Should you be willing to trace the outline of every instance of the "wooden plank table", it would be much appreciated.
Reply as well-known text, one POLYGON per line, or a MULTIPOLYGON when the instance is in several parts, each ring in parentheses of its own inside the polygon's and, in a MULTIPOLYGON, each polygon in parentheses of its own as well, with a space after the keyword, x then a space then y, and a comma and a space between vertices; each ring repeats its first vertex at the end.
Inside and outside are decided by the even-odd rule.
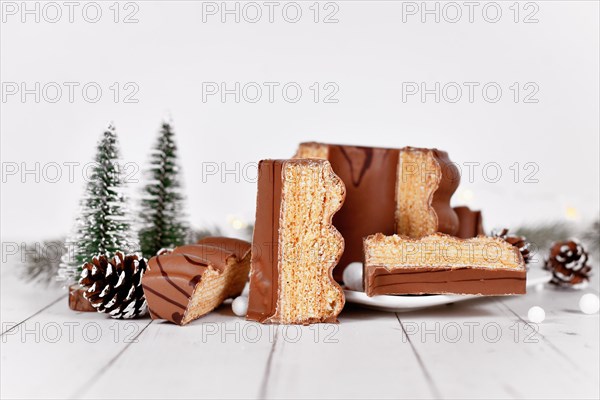
POLYGON ((49 289, 28 285, 17 279, 13 268, 3 265, 1 276, 1 398, 365 398, 599 398, 599 315, 585 315, 579 311, 578 302, 583 293, 598 293, 598 281, 594 280, 586 291, 559 291, 549 288, 531 291, 525 296, 505 298, 484 298, 409 313, 385 313, 348 305, 341 315, 339 325, 289 326, 265 326, 234 316, 229 305, 224 305, 206 317, 185 327, 150 320, 116 321, 95 313, 76 313, 68 310, 66 291, 56 288, 49 289), (527 311, 536 304, 546 310, 546 321, 536 326, 527 321, 527 311))

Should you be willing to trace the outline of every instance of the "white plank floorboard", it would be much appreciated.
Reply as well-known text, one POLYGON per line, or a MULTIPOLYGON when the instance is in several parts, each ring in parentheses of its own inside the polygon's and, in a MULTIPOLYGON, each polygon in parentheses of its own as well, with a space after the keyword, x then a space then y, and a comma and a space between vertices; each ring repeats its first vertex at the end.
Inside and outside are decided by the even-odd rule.
POLYGON ((148 324, 151 320, 141 320, 122 322, 111 320, 95 313, 75 313, 69 310, 65 302, 60 301, 24 322, 18 329, 2 336, 2 349, 1 390, 2 398, 68 398, 76 395, 80 387, 93 380, 110 365, 111 360, 128 346, 128 339, 133 337, 148 324))
POLYGON ((106 372, 89 387, 83 391, 83 398, 125 398, 139 397, 142 393, 144 398, 254 398, 259 396, 275 335, 275 328, 247 321, 232 314, 229 305, 224 305, 220 308, 202 319, 183 327, 164 322, 153 322, 140 338, 139 343, 132 344, 122 356, 114 362, 106 372))
POLYGON ((507 309, 523 322, 528 321, 527 314, 530 307, 541 306, 545 309, 546 319, 541 324, 530 324, 538 330, 540 336, 556 353, 561 355, 566 363, 564 367, 575 371, 587 381, 582 384, 596 394, 592 397, 600 398, 600 387, 597 380, 600 375, 600 357, 590 357, 590 354, 600 355, 600 321, 597 315, 586 315, 581 312, 578 305, 580 297, 587 291, 579 292, 560 292, 550 289, 546 293, 540 292, 533 292, 521 299, 507 298, 498 301, 507 309), (585 364, 582 360, 588 360, 585 364))
MULTIPOLYGON (((583 346, 575 337, 569 342, 562 344, 562 349, 535 333, 527 323, 522 320, 498 300, 490 299, 480 299, 443 308, 397 315, 407 329, 419 329, 419 334, 411 334, 411 340, 443 397, 454 398, 552 398, 592 397, 597 390, 598 380, 581 374, 564 355, 569 349, 583 346), (471 344, 468 324, 474 324, 471 344), (558 370, 560 378, 554 377, 558 370), (462 334, 457 340, 457 332, 462 334)), ((598 362, 598 351, 575 361, 580 366, 598 362)), ((513 301, 525 301, 526 295, 513 301)))
POLYGON ((132 321, 115 321, 98 314, 71 312, 67 306, 66 293, 57 288, 47 290, 26 284, 2 270, 2 320, 22 323, 1 337, 1 398, 357 398, 366 397, 391 398, 598 398, 599 346, 599 315, 582 315, 577 302, 585 292, 599 293, 597 276, 586 291, 569 292, 546 289, 515 297, 486 298, 408 313, 385 313, 349 306, 342 313, 339 325, 319 325, 311 327, 286 327, 264 326, 233 316, 228 305, 185 327, 144 319, 132 321), (546 310, 546 320, 537 327, 539 333, 533 334, 526 313, 535 304, 546 310), (470 342, 469 325, 473 328, 470 342))
POLYGON ((58 298, 64 297, 64 303, 67 304, 67 291, 56 285, 48 287, 32 284, 27 284, 17 276, 19 271, 14 267, 3 263, 0 272, 0 320, 1 332, 4 332, 39 311, 56 301, 62 301, 58 298))
POLYGON ((265 396, 269 398, 363 398, 367 397, 382 398, 415 398, 430 397, 435 394, 435 388, 431 387, 419 366, 409 343, 403 342, 401 329, 394 314, 375 311, 370 311, 350 306, 341 313, 339 325, 316 325, 309 327, 282 327, 282 330, 288 330, 287 340, 281 340, 284 335, 280 335, 273 357, 273 363, 265 396))

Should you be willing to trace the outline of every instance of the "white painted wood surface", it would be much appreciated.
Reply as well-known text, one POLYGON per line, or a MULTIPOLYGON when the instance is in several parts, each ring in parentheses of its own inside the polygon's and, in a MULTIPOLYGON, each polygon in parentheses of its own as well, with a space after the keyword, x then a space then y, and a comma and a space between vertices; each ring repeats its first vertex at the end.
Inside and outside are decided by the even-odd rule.
POLYGON ((66 291, 29 286, 17 279, 13 270, 3 266, 1 277, 1 398, 366 398, 599 398, 599 315, 585 315, 579 311, 578 300, 586 292, 598 293, 598 280, 583 292, 564 292, 548 288, 512 298, 483 298, 452 305, 399 314, 373 311, 349 305, 340 316, 340 325, 317 325, 309 327, 264 326, 235 317, 227 304, 186 328, 144 319, 132 321, 115 321, 94 313, 74 313, 68 309, 66 291), (527 311, 536 304, 546 310, 546 320, 534 328, 527 320, 527 311))

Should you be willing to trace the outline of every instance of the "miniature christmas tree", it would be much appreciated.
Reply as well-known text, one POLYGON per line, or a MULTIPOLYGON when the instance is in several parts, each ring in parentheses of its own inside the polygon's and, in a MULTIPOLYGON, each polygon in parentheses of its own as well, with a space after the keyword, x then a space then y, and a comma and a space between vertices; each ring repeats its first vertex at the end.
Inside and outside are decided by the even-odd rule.
POLYGON ((73 281, 78 279, 83 264, 92 260, 94 256, 105 253, 112 254, 121 251, 127 254, 138 250, 138 246, 130 231, 130 224, 125 204, 125 197, 122 193, 123 183, 122 173, 118 162, 119 158, 115 128, 111 124, 103 135, 97 147, 94 167, 86 187, 84 198, 81 203, 81 211, 75 225, 74 233, 66 242, 67 251, 63 257, 58 275, 60 280, 73 281))
MULTIPOLYGON (((57 281, 63 281, 67 284, 73 283, 79 279, 80 268, 83 263, 78 262, 76 255, 77 246, 83 235, 84 224, 80 216, 77 216, 72 233, 68 236, 64 243, 65 251, 61 258, 57 274, 57 281)), ((79 207, 83 207, 82 203, 79 207)))
POLYGON ((178 179, 177 152, 173 129, 169 123, 163 122, 156 145, 151 155, 150 166, 148 173, 149 183, 145 186, 142 207, 141 218, 144 224, 140 233, 140 242, 143 255, 148 258, 154 256, 159 250, 184 244, 188 230, 187 226, 183 220, 183 197, 178 179))

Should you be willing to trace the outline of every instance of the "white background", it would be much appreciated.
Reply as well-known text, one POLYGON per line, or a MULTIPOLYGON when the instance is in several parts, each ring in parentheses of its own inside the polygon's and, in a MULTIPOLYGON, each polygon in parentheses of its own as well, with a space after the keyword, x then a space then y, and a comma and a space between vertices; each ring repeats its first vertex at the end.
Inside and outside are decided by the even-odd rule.
MULTIPOLYGON (((61 5, 62 19, 51 24, 56 12, 39 3, 40 16, 8 13, 3 1, 0 68, 3 85, 14 82, 33 88, 36 82, 79 82, 73 103, 69 103, 66 88, 60 101, 51 104, 43 95, 38 104, 33 96, 5 95, 1 105, 1 154, 3 166, 1 212, 3 239, 46 239, 69 232, 84 185, 81 166, 75 168, 75 182, 69 182, 66 166, 58 183, 44 182, 43 169, 47 163, 90 162, 98 139, 109 120, 116 123, 123 160, 144 166, 162 118, 172 118, 176 132, 191 224, 198 227, 214 224, 226 226, 234 217, 252 223, 255 209, 255 183, 241 174, 203 176, 202 169, 215 163, 249 172, 246 177, 255 178, 250 166, 262 158, 289 158, 299 142, 306 140, 393 147, 410 145, 445 149, 454 162, 499 163, 504 175, 493 184, 476 168, 472 184, 465 175, 453 202, 483 209, 486 228, 559 220, 590 221, 598 216, 599 148, 599 9, 597 1, 538 1, 528 8, 521 2, 518 24, 514 20, 513 2, 498 2, 503 13, 498 23, 486 22, 482 10, 486 2, 479 2, 469 23, 468 8, 458 1, 463 17, 455 24, 431 15, 402 15, 409 5, 398 2, 337 1, 336 23, 322 23, 323 15, 335 9, 321 3, 320 23, 313 22, 312 2, 299 2, 303 15, 298 23, 287 23, 282 15, 283 1, 275 9, 273 24, 268 21, 268 8, 259 1, 263 14, 260 22, 234 21, 235 16, 203 15, 203 2, 136 1, 138 23, 122 23, 123 17, 136 8, 120 6, 119 23, 113 22, 112 2, 99 2, 103 17, 94 24, 83 19, 81 2, 69 23, 68 8, 61 5), (214 96, 202 102, 203 82, 228 83, 297 82, 304 91, 298 103, 286 102, 278 89, 271 104, 265 91, 257 104, 214 96), (437 82, 479 82, 472 104, 465 89, 458 103, 413 96, 402 102, 403 82, 426 82, 430 89, 437 82), (133 82, 139 87, 136 104, 112 101, 111 84, 133 82), (512 83, 536 83, 538 103, 513 102, 512 83), (313 102, 312 83, 337 83, 336 103, 313 102), (97 82, 104 91, 98 103, 87 102, 79 89, 87 82, 97 82), (501 100, 493 104, 482 97, 481 86, 494 81, 503 89, 501 100), (31 168, 40 163, 40 183, 34 175, 6 175, 7 165, 31 168), (524 183, 524 163, 537 163, 539 183, 524 183), (517 161, 522 166, 518 184, 509 168, 517 161), (536 8, 537 23, 522 22, 536 8)), ((131 186, 132 200, 139 195, 140 184, 131 186)), ((454 18, 454 11, 446 7, 447 19, 454 18)), ((487 19, 495 18, 494 9, 488 9, 487 19)))
MULTIPOLYGON (((114 23, 113 1, 98 2, 103 13, 98 23, 85 22, 81 10, 92 3, 80 2, 70 24, 66 7, 61 1, 62 20, 51 24, 54 14, 35 16, 12 11, 23 2, 2 2, 0 44, 2 189, 1 217, 2 242, 40 240, 62 236, 70 230, 83 189, 82 166, 93 159, 97 140, 110 120, 117 125, 123 160, 142 166, 147 160, 163 117, 174 119, 191 223, 198 228, 216 224, 235 234, 231 221, 253 222, 256 184, 234 175, 203 176, 202 169, 223 163, 229 170, 253 165, 261 158, 290 157, 302 140, 397 147, 409 145, 442 148, 459 164, 481 162, 471 183, 466 175, 452 202, 483 209, 486 228, 568 220, 581 228, 599 216, 599 2, 552 1, 520 2, 518 23, 514 23, 514 2, 478 2, 471 24, 465 4, 457 1, 464 15, 456 24, 443 20, 455 15, 446 3, 427 3, 447 12, 437 24, 433 15, 403 15, 403 10, 423 3, 339 1, 328 7, 321 2, 318 23, 313 22, 312 1, 299 2, 303 15, 297 24, 284 21, 281 2, 270 24, 264 4, 262 21, 235 23, 231 14, 224 24, 218 15, 203 17, 203 2, 141 1, 118 5, 120 22, 114 23), (202 83, 297 82, 304 91, 298 103, 286 102, 277 91, 275 101, 235 102, 230 95, 223 104, 217 95, 202 102, 202 83), (87 102, 77 90, 72 104, 66 92, 58 103, 5 93, 13 83, 34 88, 35 83, 96 82, 104 91, 98 103, 87 102), (480 83, 472 104, 466 92, 458 103, 413 96, 403 103, 403 82, 480 83), (314 82, 338 84, 337 103, 314 102, 309 88, 314 82), (113 102, 112 83, 138 85, 137 103, 113 102), (536 84, 538 103, 513 102, 511 84, 536 84), (483 100, 480 88, 492 81, 504 90, 496 104, 483 100), (482 176, 481 165, 495 162, 502 168, 502 178, 494 184, 482 176), (71 184, 66 166, 55 184, 52 164, 79 163, 71 184), (538 164, 537 183, 524 183, 526 162, 538 164), (35 169, 38 162, 41 176, 6 173, 14 166, 35 169), (323 16, 337 7, 337 23, 322 23, 323 16), (495 24, 484 19, 495 17, 493 6, 498 3, 503 15, 495 24), (138 23, 122 23, 123 17, 134 9, 138 23), (510 166, 520 162, 521 173, 516 184, 510 166), (536 24, 522 21, 535 10, 536 24)), ((74 313, 68 310, 65 290, 26 284, 4 260, 0 273, 2 341, 1 398, 165 398, 169 397, 344 398, 598 398, 598 315, 583 315, 579 304, 582 293, 598 296, 598 273, 585 291, 559 291, 540 285, 526 295, 480 299, 405 313, 387 313, 358 308, 348 302, 338 324, 300 327, 259 325, 234 316, 227 304, 185 328, 147 319, 117 322, 97 313, 74 313), (236 339, 230 332, 257 328, 263 338, 257 343, 236 339), (546 320, 532 326, 528 316, 533 306, 544 308, 546 320), (458 325, 462 338, 457 342, 434 336, 458 325), (481 333, 486 325, 496 326, 502 340, 492 341, 481 333), (83 333, 87 327, 99 327, 99 342, 90 341, 83 333), (298 330, 302 336, 298 342, 285 341, 285 332, 294 337, 298 330), (404 336, 410 326, 421 329, 407 340, 404 336), (336 343, 325 341, 334 327, 336 343), (220 330, 205 340, 209 326, 220 330), (66 326, 76 326, 73 341, 66 326), (270 340, 269 331, 278 332, 278 340, 270 340), (59 341, 50 340, 58 325, 59 341), (476 337, 468 340, 474 323, 476 337), (333 375, 331 360, 338 360, 333 375)), ((129 185, 134 209, 141 183, 129 185)), ((26 2, 30 10, 37 5, 42 13, 44 3, 26 2)))

